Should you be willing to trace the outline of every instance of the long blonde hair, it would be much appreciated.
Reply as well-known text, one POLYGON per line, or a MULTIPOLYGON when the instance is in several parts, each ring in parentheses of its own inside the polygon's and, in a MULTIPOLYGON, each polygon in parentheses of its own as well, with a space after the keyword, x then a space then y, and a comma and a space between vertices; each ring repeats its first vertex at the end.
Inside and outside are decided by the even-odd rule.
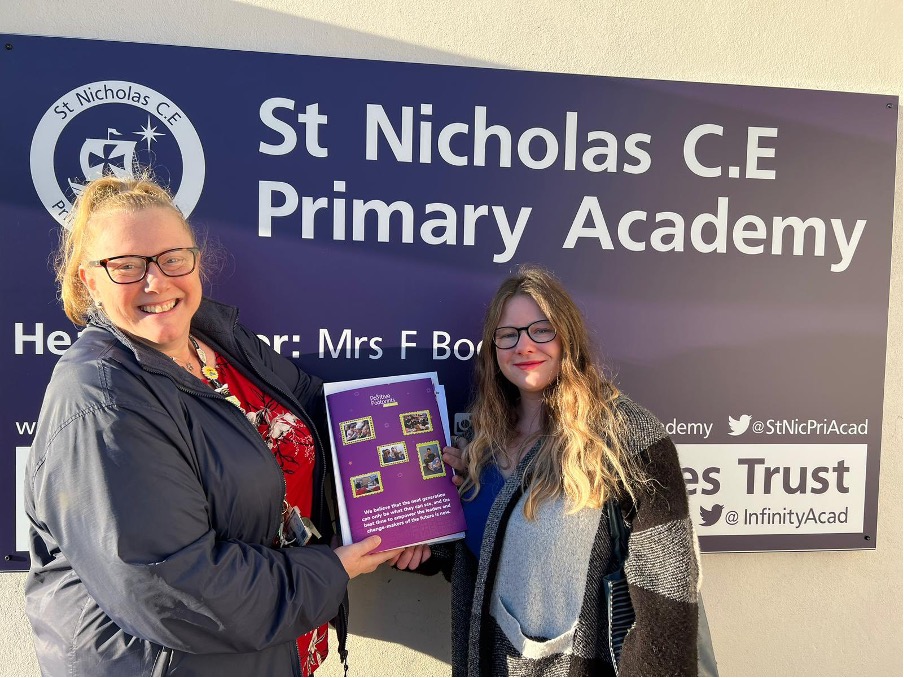
POLYGON ((518 389, 501 374, 492 340, 507 301, 517 295, 526 295, 533 299, 556 330, 562 345, 560 374, 544 391, 539 448, 525 474, 526 490, 525 517, 534 519, 540 503, 563 494, 569 501, 569 513, 588 507, 600 508, 609 497, 626 494, 633 498, 635 488, 645 479, 636 461, 624 449, 620 434, 624 425, 615 407, 619 392, 594 359, 588 330, 582 314, 559 280, 549 271, 534 265, 522 265, 517 272, 502 283, 488 307, 483 328, 483 346, 476 363, 476 394, 470 408, 472 425, 475 435, 466 455, 467 476, 460 492, 467 500, 479 491, 481 470, 506 449, 516 436, 518 389))
POLYGON ((156 207, 169 209, 179 216, 193 240, 193 244, 197 246, 197 238, 192 228, 185 219, 169 193, 152 179, 148 170, 135 177, 123 178, 108 175, 89 182, 76 200, 67 222, 67 228, 61 229, 59 245, 54 256, 54 268, 58 285, 58 293, 66 314, 76 325, 85 325, 93 302, 88 290, 79 278, 79 268, 85 259, 94 235, 89 225, 93 217, 103 212, 120 210, 132 212, 156 207))

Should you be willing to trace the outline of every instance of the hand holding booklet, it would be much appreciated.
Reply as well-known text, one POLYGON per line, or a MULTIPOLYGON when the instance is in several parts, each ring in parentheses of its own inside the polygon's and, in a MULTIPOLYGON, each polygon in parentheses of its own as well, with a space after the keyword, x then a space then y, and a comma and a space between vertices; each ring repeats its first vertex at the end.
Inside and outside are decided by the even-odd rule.
POLYGON ((383 540, 377 552, 419 544, 454 540, 464 536, 465 522, 457 489, 452 480, 452 469, 442 462, 442 449, 449 444, 449 424, 444 390, 434 372, 324 384, 343 544, 357 542, 373 534, 379 534, 383 540))

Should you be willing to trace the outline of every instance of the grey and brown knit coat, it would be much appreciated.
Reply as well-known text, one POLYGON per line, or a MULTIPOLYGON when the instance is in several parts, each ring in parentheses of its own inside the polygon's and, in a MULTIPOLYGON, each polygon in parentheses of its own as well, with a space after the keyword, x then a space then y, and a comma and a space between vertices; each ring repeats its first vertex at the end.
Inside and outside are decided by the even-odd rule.
MULTIPOLYGON (((544 549, 542 540, 513 546, 524 556, 521 560, 501 557, 504 548, 514 548, 505 538, 514 521, 522 520, 522 480, 533 456, 530 452, 503 486, 489 514, 479 560, 462 543, 434 547, 434 568, 440 565, 452 584, 452 675, 525 675, 542 676, 575 675, 614 675, 607 640, 607 615, 601 581, 611 568, 609 530, 604 510, 593 516, 592 544, 576 549, 544 549), (500 616, 499 597, 493 590, 504 587, 516 593, 520 585, 525 599, 536 598, 541 606, 549 592, 524 572, 538 568, 501 567, 501 563, 524 563, 531 558, 549 559, 548 572, 586 571, 586 581, 574 581, 579 611, 571 629, 559 639, 529 636, 512 639, 511 618, 507 632, 496 619, 500 616), (579 563, 568 563, 569 558, 587 559, 579 563)), ((618 669, 618 675, 697 675, 697 650, 699 562, 696 538, 689 517, 685 486, 675 447, 660 422, 649 412, 622 395, 616 405, 626 422, 624 444, 629 453, 639 457, 651 482, 636 492, 637 501, 624 511, 633 517, 628 559, 625 568, 636 621, 625 640, 618 669)), ((571 529, 565 521, 542 529, 571 529)))

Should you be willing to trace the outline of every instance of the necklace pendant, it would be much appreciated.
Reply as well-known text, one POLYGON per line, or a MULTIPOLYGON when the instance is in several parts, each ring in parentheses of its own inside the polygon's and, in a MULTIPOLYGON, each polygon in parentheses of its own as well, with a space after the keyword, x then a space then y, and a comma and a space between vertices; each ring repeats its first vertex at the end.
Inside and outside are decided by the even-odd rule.
POLYGON ((203 375, 209 380, 213 381, 218 380, 219 374, 217 369, 213 366, 208 365, 204 365, 201 370, 203 375))

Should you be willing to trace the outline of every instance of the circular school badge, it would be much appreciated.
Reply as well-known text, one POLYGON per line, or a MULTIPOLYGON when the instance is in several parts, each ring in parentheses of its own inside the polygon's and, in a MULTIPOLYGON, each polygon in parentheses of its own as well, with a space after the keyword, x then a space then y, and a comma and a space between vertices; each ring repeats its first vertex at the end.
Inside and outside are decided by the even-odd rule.
POLYGON ((150 168, 158 181, 170 188, 176 204, 187 219, 200 198, 205 176, 205 159, 200 139, 187 114, 165 95, 143 85, 127 81, 107 80, 84 84, 64 94, 46 111, 37 126, 31 143, 30 164, 33 183, 44 208, 61 224, 65 225, 74 200, 81 192, 87 182, 108 174, 123 178, 132 176, 137 168, 150 168))

